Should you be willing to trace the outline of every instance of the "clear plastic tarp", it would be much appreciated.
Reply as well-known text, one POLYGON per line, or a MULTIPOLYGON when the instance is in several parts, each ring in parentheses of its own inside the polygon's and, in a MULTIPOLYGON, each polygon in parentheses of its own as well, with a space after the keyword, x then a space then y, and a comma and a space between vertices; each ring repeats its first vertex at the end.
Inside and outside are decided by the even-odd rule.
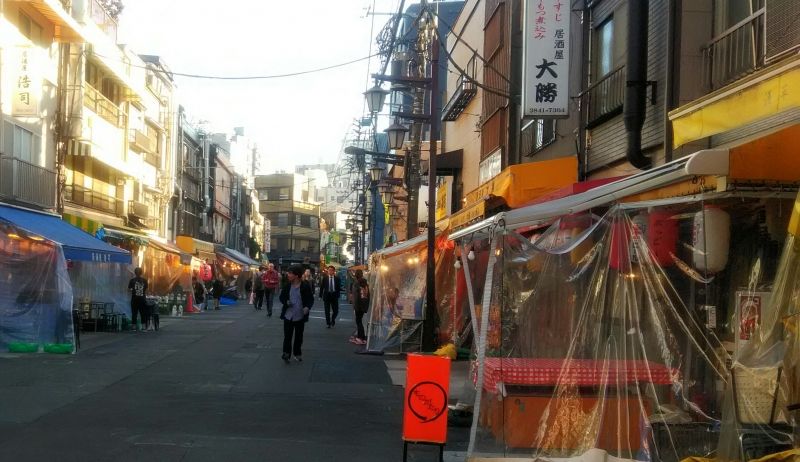
POLYGON ((19 352, 48 351, 56 346, 61 353, 74 351, 74 331, 72 317, 72 290, 62 249, 59 245, 25 233, 10 224, 2 223, 0 227, 0 350, 19 352))
MULTIPOLYGON (((422 327, 425 315, 427 259, 427 243, 423 240, 418 244, 396 250, 389 248, 374 254, 371 260, 368 281, 371 289, 370 310, 367 315, 368 350, 396 353, 420 351, 422 336, 422 327)), ((441 233, 436 237, 435 252, 436 301, 438 305, 434 311, 437 341, 442 344, 452 342, 455 281, 455 245, 447 239, 447 233, 441 233)))
MULTIPOLYGON (((149 286, 148 295, 165 296, 180 291, 189 291, 191 284, 191 271, 188 266, 180 263, 180 255, 175 253, 165 251, 153 245, 147 245, 144 250, 144 255, 141 264, 143 271, 143 276, 148 280, 149 286)), ((127 288, 127 282, 124 287, 127 288)))
POLYGON ((128 285, 130 279, 134 277, 132 265, 120 263, 77 261, 70 261, 68 273, 72 283, 75 302, 82 306, 93 303, 114 304, 109 306, 111 312, 124 314, 131 319, 130 296, 128 285))
POLYGON ((461 252, 472 252, 472 263, 488 250, 487 262, 466 267, 474 289, 477 272, 497 262, 485 278, 492 292, 474 300, 477 353, 472 376, 478 394, 470 444, 471 457, 591 461, 600 460, 679 461, 691 456, 722 460, 748 460, 798 448, 789 406, 798 401, 797 314, 800 289, 796 240, 786 232, 793 201, 745 196, 733 198, 711 195, 690 200, 618 205, 559 218, 542 228, 514 231, 497 228, 491 240, 463 240, 461 252))

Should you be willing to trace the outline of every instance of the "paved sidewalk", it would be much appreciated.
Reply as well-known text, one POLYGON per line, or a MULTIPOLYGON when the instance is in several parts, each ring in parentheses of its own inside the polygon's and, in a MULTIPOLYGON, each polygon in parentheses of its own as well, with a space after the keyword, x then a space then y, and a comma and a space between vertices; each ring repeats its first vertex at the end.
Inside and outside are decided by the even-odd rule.
MULTIPOLYGON (((315 309, 305 331, 304 362, 286 365, 281 361, 282 321, 244 304, 180 318, 163 318, 160 332, 134 333, 83 333, 83 348, 77 356, 0 354, 0 459, 12 461, 58 460, 63 461, 112 460, 116 462, 137 460, 190 461, 250 460, 267 461, 372 461, 401 460, 402 387, 393 386, 385 361, 398 361, 393 358, 353 354, 357 347, 346 341, 353 330, 352 309, 344 304, 336 328, 326 330, 321 307, 315 309)), ((409 460, 435 460, 427 449, 414 449, 409 460)))

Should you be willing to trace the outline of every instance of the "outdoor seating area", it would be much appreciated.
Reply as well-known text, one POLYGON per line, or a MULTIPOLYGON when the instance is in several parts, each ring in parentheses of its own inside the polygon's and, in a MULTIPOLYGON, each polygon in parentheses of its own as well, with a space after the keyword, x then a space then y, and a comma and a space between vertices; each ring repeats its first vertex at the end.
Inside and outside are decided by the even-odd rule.
POLYGON ((78 315, 77 319, 79 323, 77 327, 82 331, 86 332, 90 331, 95 332, 118 332, 127 329, 130 323, 127 312, 115 311, 115 304, 112 302, 91 301, 87 299, 82 299, 75 304, 73 308, 78 315))

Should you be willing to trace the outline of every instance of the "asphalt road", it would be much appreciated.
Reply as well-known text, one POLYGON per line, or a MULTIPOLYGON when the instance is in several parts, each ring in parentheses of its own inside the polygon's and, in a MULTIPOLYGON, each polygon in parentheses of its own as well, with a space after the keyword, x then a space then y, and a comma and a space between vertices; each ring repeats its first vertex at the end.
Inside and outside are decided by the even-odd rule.
MULTIPOLYGON (((245 305, 178 318, 163 318, 160 332, 83 334, 81 351, 76 355, 24 355, 0 354, 0 461, 236 461, 378 461, 401 460, 402 387, 392 386, 384 357, 354 354, 357 347, 347 341, 353 329, 351 307, 343 305, 341 319, 333 329, 326 329, 319 305, 306 329, 303 362, 286 365, 281 359, 282 321, 245 305)), ((436 460, 433 452, 415 449, 410 460, 436 460)))

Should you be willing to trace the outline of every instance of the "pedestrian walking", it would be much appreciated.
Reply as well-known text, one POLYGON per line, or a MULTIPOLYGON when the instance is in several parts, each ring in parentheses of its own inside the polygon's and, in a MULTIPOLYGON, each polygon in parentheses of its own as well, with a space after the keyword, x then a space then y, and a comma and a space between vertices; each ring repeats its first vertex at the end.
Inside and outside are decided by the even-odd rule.
POLYGON ((264 296, 266 300, 267 316, 271 318, 273 311, 273 298, 280 285, 281 277, 277 270, 275 270, 273 263, 269 263, 266 271, 264 272, 262 277, 264 286, 264 296))
POLYGON ((282 359, 288 364, 291 356, 298 362, 302 361, 302 346, 305 322, 308 322, 310 310, 313 306, 314 300, 314 293, 309 283, 302 280, 303 272, 303 267, 299 265, 292 265, 287 272, 288 284, 282 288, 279 299, 283 305, 281 315, 284 322, 284 335, 282 359))
POLYGON ((319 294, 324 304, 324 309, 327 328, 334 327, 339 311, 339 299, 341 291, 341 283, 340 279, 336 273, 336 268, 328 265, 327 270, 320 283, 320 290, 319 294))
POLYGON ((132 327, 134 331, 140 330, 137 327, 137 316, 140 320, 142 330, 146 329, 147 323, 146 315, 147 309, 147 303, 146 296, 148 285, 148 281, 142 277, 144 271, 138 266, 134 271, 135 277, 129 281, 128 289, 131 294, 131 317, 132 327))
POLYGON ((349 299, 353 306, 357 330, 355 336, 350 337, 350 342, 360 345, 365 345, 367 339, 363 323, 363 318, 369 308, 370 300, 370 292, 368 283, 364 277, 362 270, 356 270, 354 279, 351 285, 349 299))
POLYGON ((264 275, 265 268, 261 265, 258 270, 255 274, 253 278, 253 283, 254 299, 253 301, 255 310, 262 310, 265 292, 264 275))
POLYGON ((302 278, 302 280, 309 283, 310 287, 312 288, 312 292, 316 291, 316 283, 313 272, 309 268, 305 269, 302 278))
POLYGON ((220 300, 224 294, 225 288, 223 283, 221 279, 215 278, 212 284, 212 290, 213 310, 220 310, 220 300))

